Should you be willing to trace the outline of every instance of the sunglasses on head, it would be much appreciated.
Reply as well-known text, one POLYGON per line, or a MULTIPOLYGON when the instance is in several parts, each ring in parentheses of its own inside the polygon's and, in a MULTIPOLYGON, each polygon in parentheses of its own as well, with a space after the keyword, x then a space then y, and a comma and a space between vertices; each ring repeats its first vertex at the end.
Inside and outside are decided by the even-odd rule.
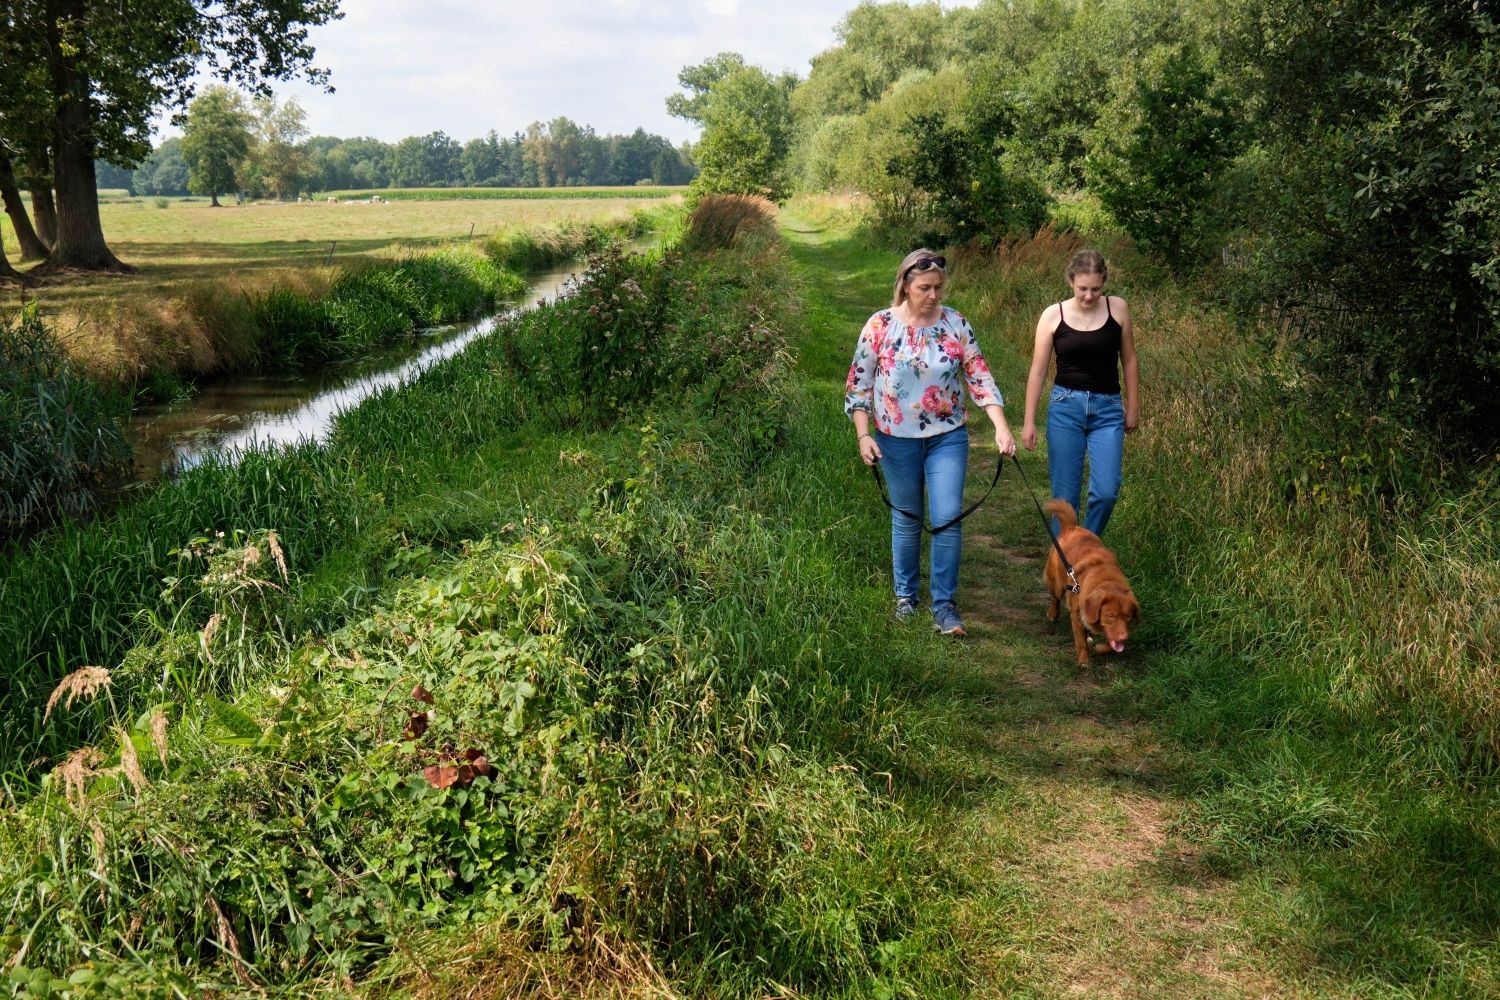
POLYGON ((946 259, 942 256, 930 256, 922 259, 913 264, 904 272, 902 277, 903 281, 913 273, 925 271, 935 267, 939 269, 946 269, 946 259))

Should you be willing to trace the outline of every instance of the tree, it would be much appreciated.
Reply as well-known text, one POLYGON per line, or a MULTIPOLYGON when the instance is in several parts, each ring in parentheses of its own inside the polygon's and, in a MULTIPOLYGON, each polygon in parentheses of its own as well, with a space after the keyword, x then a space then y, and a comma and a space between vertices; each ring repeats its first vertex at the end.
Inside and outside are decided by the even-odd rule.
POLYGON ((689 91, 690 95, 672 94, 665 99, 669 115, 702 124, 708 103, 708 95, 713 86, 728 75, 745 67, 744 59, 737 52, 720 53, 700 64, 686 67, 679 72, 678 79, 681 86, 689 91))
POLYGON ((1232 51, 1245 85, 1254 88, 1253 121, 1261 141, 1261 175, 1244 207, 1251 279, 1258 298, 1275 303, 1293 344, 1312 368, 1354 392, 1363 412, 1386 412, 1430 431, 1436 443, 1475 454, 1493 454, 1500 445, 1500 408, 1492 403, 1500 384, 1500 126, 1500 28, 1492 4, 1418 0, 1250 0, 1232 51))
POLYGON ((1088 185, 1108 211, 1143 248, 1161 257, 1174 270, 1182 271, 1203 258, 1223 230, 1210 216, 1220 178, 1238 151, 1239 135, 1229 95, 1194 45, 1159 46, 1139 61, 1140 70, 1101 119, 1096 149, 1084 160, 1088 185))
POLYGON ((137 168, 133 176, 133 182, 138 193, 146 195, 171 196, 180 196, 188 194, 188 167, 182 155, 182 138, 174 137, 166 140, 146 157, 137 168))
POLYGON ((22 201, 12 163, 0 148, 0 198, 16 232, 21 251, 21 260, 43 260, 48 254, 48 248, 35 231, 22 201))
MULTIPOLYGON (((115 165, 103 160, 98 160, 95 165, 97 181, 100 189, 118 189, 123 190, 130 194, 134 194, 134 169, 115 165)), ((48 189, 50 195, 50 183, 48 189)))
POLYGON ((492 129, 485 137, 473 139, 464 144, 460 159, 464 183, 469 186, 494 185, 499 183, 498 179, 501 172, 501 161, 498 134, 492 129))
POLYGON ((462 180, 462 147, 440 130, 423 136, 413 136, 402 139, 393 150, 390 171, 390 182, 393 187, 426 187, 445 186, 456 180, 462 180))
POLYGON ((195 91, 195 77, 202 68, 226 82, 238 82, 257 93, 266 93, 266 80, 288 79, 302 71, 314 82, 326 83, 327 73, 309 67, 313 52, 307 29, 339 17, 337 0, 12 0, 0 17, 0 48, 34 72, 31 87, 0 89, 0 103, 11 117, 31 125, 43 121, 51 153, 58 212, 58 240, 45 267, 102 270, 126 270, 105 243, 97 202, 96 156, 115 162, 135 162, 147 151, 153 116, 161 107, 184 107, 195 91))
POLYGON ((269 194, 277 200, 296 195, 307 170, 308 157, 298 143, 307 135, 304 110, 294 98, 279 105, 272 96, 260 96, 255 99, 257 136, 249 154, 261 183, 269 194))
POLYGON ((694 152, 701 172, 694 185, 699 193, 732 193, 761 195, 779 203, 791 192, 786 166, 792 133, 792 120, 789 95, 797 80, 788 74, 775 79, 756 66, 734 70, 710 87, 702 114, 704 132, 694 152))
POLYGON ((239 190, 236 175, 237 168, 248 152, 251 139, 249 129, 251 117, 238 90, 223 86, 210 86, 190 103, 182 143, 182 153, 189 170, 189 189, 193 194, 210 196, 212 207, 219 207, 218 193, 239 190))

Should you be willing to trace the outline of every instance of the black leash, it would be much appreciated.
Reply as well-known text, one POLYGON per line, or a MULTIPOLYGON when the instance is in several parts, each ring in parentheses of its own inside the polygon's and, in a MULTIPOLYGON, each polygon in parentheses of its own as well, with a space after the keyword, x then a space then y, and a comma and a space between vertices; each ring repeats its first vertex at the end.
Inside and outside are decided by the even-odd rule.
POLYGON ((1051 541, 1053 547, 1060 561, 1066 572, 1069 582, 1068 591, 1076 595, 1080 592, 1081 588, 1075 576, 1073 568, 1063 552, 1051 524, 1051 519, 1047 517, 1037 499, 1034 491, 1031 487, 1025 473, 1024 469, 1017 456, 1011 456, 1020 472, 1028 494, 1032 499, 1051 541))
MULTIPOLYGON (((1000 456, 993 479, 985 495, 955 518, 938 527, 928 527, 923 524, 923 529, 931 534, 936 535, 956 525, 971 514, 986 501, 998 482, 1003 468, 1004 456, 1000 456)), ((879 470, 879 460, 868 465, 874 477, 884 503, 892 510, 920 523, 922 519, 912 512, 896 507, 889 498, 883 478, 879 470)))
MULTIPOLYGON (((1062 550, 1050 522, 1038 501, 1018 457, 1013 455, 1012 459, 1019 471, 1028 494, 1042 519, 1044 527, 1069 579, 1068 590, 1076 595, 1081 591, 1072 567, 1062 550)), ((998 459, 994 475, 986 493, 957 517, 938 527, 928 527, 924 524, 923 529, 934 536, 956 525, 975 511, 989 498, 999 480, 1004 467, 1005 455, 1000 455, 998 459)), ((885 505, 893 511, 920 522, 921 518, 911 512, 895 506, 890 499, 877 462, 868 464, 885 505)))

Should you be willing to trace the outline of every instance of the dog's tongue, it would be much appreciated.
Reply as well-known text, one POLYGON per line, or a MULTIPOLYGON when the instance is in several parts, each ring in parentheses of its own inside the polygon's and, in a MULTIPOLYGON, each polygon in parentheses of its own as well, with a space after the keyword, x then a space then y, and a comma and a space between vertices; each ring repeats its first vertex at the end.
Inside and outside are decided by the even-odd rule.
POLYGON ((1125 644, 1118 640, 1110 640, 1110 646, 1113 651, 1117 653, 1123 652, 1125 648, 1125 644))

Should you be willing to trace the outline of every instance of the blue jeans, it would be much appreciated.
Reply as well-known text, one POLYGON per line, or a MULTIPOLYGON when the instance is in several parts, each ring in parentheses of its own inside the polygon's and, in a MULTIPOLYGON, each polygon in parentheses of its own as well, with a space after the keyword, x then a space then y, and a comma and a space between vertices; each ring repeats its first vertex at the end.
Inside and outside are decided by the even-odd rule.
MULTIPOLYGON (((924 486, 926 495, 925 512, 938 527, 961 514, 970 438, 965 426, 932 437, 914 438, 896 437, 877 432, 876 436, 881 452, 881 465, 892 504, 916 517, 892 510, 892 550, 895 596, 915 599, 919 594, 924 486)), ((934 536, 930 548, 930 594, 933 607, 953 602, 957 588, 962 537, 960 524, 934 536)))
POLYGON ((1124 411, 1120 394, 1103 394, 1054 386, 1050 397, 1047 418, 1047 446, 1052 496, 1067 501, 1079 511, 1085 456, 1088 460, 1088 500, 1082 524, 1097 535, 1102 535, 1119 494, 1125 432, 1124 411))

